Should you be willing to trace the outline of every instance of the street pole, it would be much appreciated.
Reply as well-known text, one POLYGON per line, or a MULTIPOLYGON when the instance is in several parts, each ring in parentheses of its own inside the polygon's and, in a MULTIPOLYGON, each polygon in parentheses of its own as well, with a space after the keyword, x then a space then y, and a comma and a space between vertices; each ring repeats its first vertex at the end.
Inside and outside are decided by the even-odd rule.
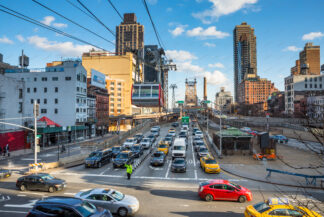
POLYGON ((34 152, 34 164, 37 164, 37 121, 38 109, 36 98, 34 101, 34 141, 35 145, 34 152))
POLYGON ((222 156, 222 109, 220 106, 220 156, 222 156))

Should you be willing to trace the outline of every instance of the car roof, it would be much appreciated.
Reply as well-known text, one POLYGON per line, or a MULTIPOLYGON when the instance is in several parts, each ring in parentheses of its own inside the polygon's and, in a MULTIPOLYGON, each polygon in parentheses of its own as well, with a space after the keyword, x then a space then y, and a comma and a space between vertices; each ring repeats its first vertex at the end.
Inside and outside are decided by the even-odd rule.
POLYGON ((209 183, 212 184, 227 184, 230 182, 228 180, 216 179, 212 179, 214 180, 210 180, 209 183))
POLYGON ((47 173, 33 173, 24 177, 38 176, 46 176, 50 174, 47 173))
POLYGON ((164 154, 164 152, 162 151, 155 151, 153 154, 157 153, 162 154, 164 154))
POLYGON ((48 203, 55 203, 60 204, 75 205, 73 206, 78 205, 82 203, 82 200, 77 198, 72 197, 56 196, 51 196, 53 197, 42 198, 44 199, 40 200, 35 204, 48 203))
POLYGON ((120 153, 130 153, 130 151, 129 150, 125 150, 120 153))

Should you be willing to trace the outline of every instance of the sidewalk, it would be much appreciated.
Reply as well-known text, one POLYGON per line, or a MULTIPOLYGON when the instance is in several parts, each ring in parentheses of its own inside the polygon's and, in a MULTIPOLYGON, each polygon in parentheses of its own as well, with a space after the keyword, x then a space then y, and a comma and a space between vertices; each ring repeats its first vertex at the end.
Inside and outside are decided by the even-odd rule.
MULTIPOLYGON (((226 172, 246 178, 275 184, 279 184, 300 187, 315 187, 312 185, 306 185, 306 181, 304 177, 276 173, 272 173, 268 179, 267 177, 268 173, 266 170, 267 168, 296 173, 308 175, 324 175, 323 160, 320 156, 316 155, 309 151, 294 148, 284 145, 279 144, 277 148, 278 155, 282 157, 283 161, 276 159, 278 160, 270 161, 264 160, 262 161, 254 160, 251 155, 246 156, 236 155, 228 156, 224 156, 223 159, 219 159, 220 167, 226 172), (309 168, 313 166, 322 166, 316 169, 309 168), (294 169, 302 167, 305 169, 294 169)), ((321 180, 317 179, 316 183, 316 187, 321 187, 321 180)))

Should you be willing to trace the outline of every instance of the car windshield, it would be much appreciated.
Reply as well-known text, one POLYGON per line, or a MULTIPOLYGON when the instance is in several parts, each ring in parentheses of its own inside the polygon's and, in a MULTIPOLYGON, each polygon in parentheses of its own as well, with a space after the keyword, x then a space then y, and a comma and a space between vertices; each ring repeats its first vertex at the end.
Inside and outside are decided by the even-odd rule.
POLYGON ((132 149, 133 150, 138 151, 136 150, 140 150, 140 147, 138 146, 133 146, 132 149))
POLYGON ((210 160, 206 160, 206 164, 217 164, 216 160, 208 159, 210 160))
POLYGON ((204 142, 200 141, 200 142, 195 143, 199 146, 205 145, 204 142))
POLYGON ((113 147, 112 150, 115 151, 119 151, 120 149, 120 147, 113 147))
POLYGON ((159 148, 167 148, 167 146, 168 145, 163 144, 159 145, 159 148))
POLYGON ((101 155, 101 153, 99 152, 93 152, 88 156, 91 157, 100 157, 101 155))
POLYGON ((126 142, 130 142, 130 143, 134 141, 133 139, 127 139, 126 142))
POLYGON ((270 209, 270 206, 267 204, 263 202, 259 202, 261 203, 258 203, 253 206, 255 209, 256 210, 260 213, 262 213, 270 209))
POLYGON ((241 189, 241 186, 237 184, 233 183, 231 183, 229 184, 238 189, 241 189))
POLYGON ((97 210, 95 206, 90 203, 86 202, 84 202, 79 206, 75 208, 80 212, 82 216, 87 217, 92 215, 96 213, 96 209, 97 210))
POLYGON ((122 159, 127 159, 128 158, 128 154, 126 153, 122 153, 118 154, 117 158, 122 159))
POLYGON ((51 180, 55 178, 49 174, 48 174, 46 175, 45 175, 41 177, 44 181, 49 180, 51 180))
POLYGON ((162 153, 154 153, 153 156, 154 157, 158 158, 162 156, 162 153))
POLYGON ((118 191, 113 191, 110 195, 111 197, 118 201, 121 201, 125 196, 125 195, 118 191))
POLYGON ((185 150, 185 147, 183 146, 175 146, 174 145, 173 150, 185 150))
POLYGON ((154 135, 150 134, 152 135, 147 136, 150 138, 154 137, 154 135))
POLYGON ((209 149, 202 147, 204 148, 200 148, 199 151, 200 152, 207 152, 208 150, 209 149))
POLYGON ((175 159, 173 163, 176 164, 184 164, 185 162, 185 160, 183 159, 176 159, 176 161, 175 159))
POLYGON ((207 181, 205 182, 200 183, 200 186, 205 186, 210 184, 211 183, 207 181))

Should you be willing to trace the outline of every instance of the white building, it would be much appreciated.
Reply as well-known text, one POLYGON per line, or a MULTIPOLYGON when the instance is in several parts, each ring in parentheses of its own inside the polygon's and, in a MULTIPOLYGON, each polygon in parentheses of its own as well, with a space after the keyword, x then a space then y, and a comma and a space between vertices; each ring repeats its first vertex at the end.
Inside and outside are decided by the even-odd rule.
POLYGON ((5 76, 13 78, 25 82, 23 94, 25 98, 23 107, 26 115, 31 117, 33 114, 33 104, 36 99, 40 108, 40 117, 45 116, 60 125, 64 127, 79 125, 83 125, 87 120, 87 87, 86 78, 87 72, 83 67, 81 61, 55 61, 57 62, 48 63, 46 69, 42 70, 26 72, 19 72, 12 70, 12 73, 6 73, 5 76))
POLYGON ((324 95, 321 95, 317 96, 308 96, 307 99, 307 114, 309 118, 319 120, 317 121, 322 121, 324 118, 324 95))
MULTIPOLYGON (((18 125, 25 126, 25 122, 29 120, 21 118, 26 117, 24 104, 25 102, 25 95, 24 91, 25 85, 24 81, 23 81, 0 74, 0 121, 18 125)), ((22 128, 15 126, 0 123, 0 133, 11 132, 19 130, 22 130, 22 128)))
POLYGON ((298 92, 308 92, 324 90, 324 74, 320 74, 322 75, 291 75, 285 78, 285 113, 288 114, 293 114, 294 112, 294 104, 295 96, 296 96, 298 92))
POLYGON ((220 92, 216 93, 215 98, 215 109, 219 111, 222 110, 222 112, 230 112, 231 105, 233 102, 233 96, 232 96, 230 91, 225 91, 225 88, 223 87, 221 87, 220 92))

